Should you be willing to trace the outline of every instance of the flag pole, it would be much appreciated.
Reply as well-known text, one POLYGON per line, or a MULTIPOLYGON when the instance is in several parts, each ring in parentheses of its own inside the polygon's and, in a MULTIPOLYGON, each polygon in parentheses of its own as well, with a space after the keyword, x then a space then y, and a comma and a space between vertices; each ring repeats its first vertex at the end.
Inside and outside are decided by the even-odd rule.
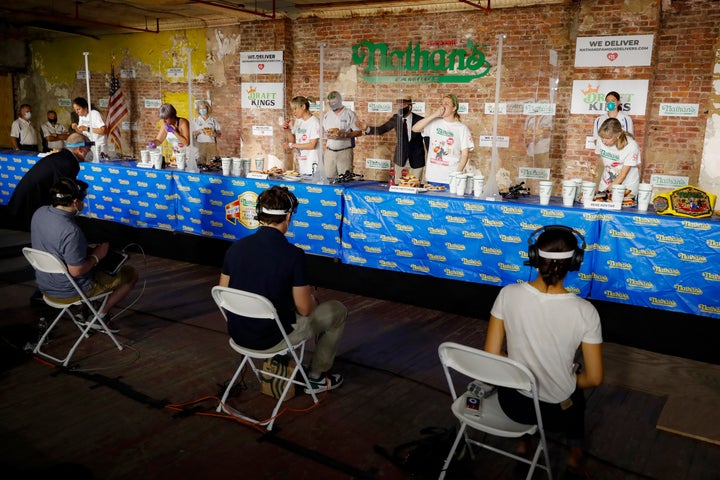
MULTIPOLYGON (((88 61, 89 52, 83 52, 85 65, 86 88, 86 92, 88 107, 88 115, 90 123, 90 127, 92 130, 92 107, 90 89, 90 75, 88 61)), ((99 162, 99 156, 97 146, 93 146, 91 147, 93 154, 93 162, 99 162)))

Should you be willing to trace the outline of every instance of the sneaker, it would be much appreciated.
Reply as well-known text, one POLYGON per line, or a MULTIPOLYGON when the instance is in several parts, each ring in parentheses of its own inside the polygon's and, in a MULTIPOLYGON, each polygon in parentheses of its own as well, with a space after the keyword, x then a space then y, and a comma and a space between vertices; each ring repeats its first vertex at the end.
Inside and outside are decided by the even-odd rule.
POLYGON ((341 386, 344 381, 342 375, 336 373, 334 374, 326 374, 319 378, 309 378, 310 384, 312 388, 305 388, 304 391, 307 394, 315 393, 315 394, 333 390, 341 386))

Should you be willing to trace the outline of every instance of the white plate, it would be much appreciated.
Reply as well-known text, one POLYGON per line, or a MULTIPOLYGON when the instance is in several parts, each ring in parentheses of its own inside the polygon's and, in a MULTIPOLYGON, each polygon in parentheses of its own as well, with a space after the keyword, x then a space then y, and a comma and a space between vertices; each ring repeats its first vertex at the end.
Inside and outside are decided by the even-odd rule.
POLYGON ((302 180, 302 178, 303 177, 299 176, 281 175, 281 178, 286 181, 293 182, 298 182, 302 180))
POLYGON ((148 163, 138 162, 137 165, 137 167, 142 168, 153 168, 153 164, 152 163, 148 163))

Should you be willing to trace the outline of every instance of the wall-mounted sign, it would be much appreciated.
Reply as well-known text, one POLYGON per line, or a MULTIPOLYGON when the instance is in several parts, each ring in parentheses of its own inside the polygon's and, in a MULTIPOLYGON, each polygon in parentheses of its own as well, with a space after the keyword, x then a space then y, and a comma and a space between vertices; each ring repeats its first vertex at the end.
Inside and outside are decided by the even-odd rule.
POLYGON ((388 159, 366 158, 366 169, 372 169, 389 170, 391 166, 391 161, 392 160, 388 159))
MULTIPOLYGON (((490 115, 495 114, 496 107, 496 103, 485 103, 485 113, 486 115, 490 115)), ((498 103, 497 106, 497 110, 498 114, 507 114, 507 104, 503 103, 498 103)))
MULTIPOLYGON (((478 145, 481 147, 493 147, 493 135, 480 135, 478 145)), ((495 138, 496 142, 496 146, 499 148, 509 148, 509 136, 496 136, 495 138)))
POLYGON ((252 128, 252 134, 255 136, 273 136, 273 127, 271 126, 267 126, 253 125, 252 128))
POLYGON ((459 102, 458 104, 458 108, 457 113, 462 115, 470 113, 469 112, 469 103, 465 102, 459 102))
POLYGON ((99 98, 98 104, 100 108, 107 108, 109 99, 107 98, 101 98, 100 100, 99 98))
POLYGON ((167 74, 168 78, 182 78, 185 76, 184 71, 184 69, 180 67, 175 67, 167 69, 167 74))
POLYGON ((659 116, 674 116, 693 117, 697 117, 699 113, 699 104, 690 104, 668 103, 661 103, 659 109, 659 116))
POLYGON ((638 66, 650 66, 653 46, 653 35, 630 35, 624 36, 578 37, 576 43, 575 67, 615 67, 638 66))
POLYGON ((546 180, 550 179, 550 169, 548 168, 522 167, 519 167, 518 177, 526 179, 533 179, 546 180))
POLYGON ((58 106, 63 107, 71 107, 72 105, 72 100, 68 98, 61 98, 63 99, 58 99, 58 106))
MULTIPOLYGON (((418 83, 422 84, 441 83, 466 83, 489 74, 491 67, 479 45, 470 40, 466 42, 464 49, 456 48, 449 51, 441 48, 426 49, 421 42, 410 42, 402 49, 391 49, 386 43, 376 43, 366 40, 352 46, 352 64, 362 67, 360 78, 369 83, 418 83)), ((427 46, 437 46, 438 42, 427 42, 427 46)))
POLYGON ((272 109, 284 109, 284 87, 283 83, 247 83, 242 85, 241 94, 242 95, 241 104, 241 108, 272 109))
POLYGON ((120 77, 123 78, 136 78, 136 73, 134 69, 121 69, 120 72, 120 77))
POLYGON ((162 104, 161 100, 157 99, 145 99, 144 102, 144 106, 145 108, 154 109, 159 109, 162 104))
POLYGON ((258 52, 240 52, 240 74, 283 74, 283 51, 262 51, 258 52))
POLYGON ((76 72, 76 79, 86 79, 86 72, 83 70, 76 72))
POLYGON ((665 175, 653 174, 651 177, 650 182, 653 187, 666 188, 670 188, 672 189, 682 187, 689 185, 689 177, 665 175))
POLYGON ((645 114, 649 80, 603 80, 589 79, 587 80, 573 80, 571 114, 590 114, 599 116, 606 112, 605 99, 608 92, 614 91, 619 93, 623 112, 632 115, 636 116, 645 114))
POLYGON ((394 113, 393 102, 368 102, 368 113, 394 113))
POLYGON ((523 105, 523 114, 528 115, 555 115, 556 111, 556 104, 552 103, 527 103, 523 105))
POLYGON ((129 130, 136 131, 137 129, 137 122, 127 121, 123 121, 121 124, 121 130, 129 130))

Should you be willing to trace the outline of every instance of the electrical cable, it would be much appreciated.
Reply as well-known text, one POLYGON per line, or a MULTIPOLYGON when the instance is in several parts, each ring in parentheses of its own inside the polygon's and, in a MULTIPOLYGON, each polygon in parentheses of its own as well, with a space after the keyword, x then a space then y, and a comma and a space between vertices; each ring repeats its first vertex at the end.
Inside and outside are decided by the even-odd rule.
MULTIPOLYGON (((147 283, 147 279, 146 275, 143 275, 143 284, 141 290, 133 301, 129 304, 121 309, 118 313, 113 315, 111 319, 115 320, 120 317, 129 309, 137 303, 143 295, 146 288, 147 283)), ((130 243, 122 249, 122 253, 127 253, 127 249, 132 246, 137 246, 141 253, 143 257, 143 273, 147 273, 147 257, 141 245, 137 243, 130 243)))

